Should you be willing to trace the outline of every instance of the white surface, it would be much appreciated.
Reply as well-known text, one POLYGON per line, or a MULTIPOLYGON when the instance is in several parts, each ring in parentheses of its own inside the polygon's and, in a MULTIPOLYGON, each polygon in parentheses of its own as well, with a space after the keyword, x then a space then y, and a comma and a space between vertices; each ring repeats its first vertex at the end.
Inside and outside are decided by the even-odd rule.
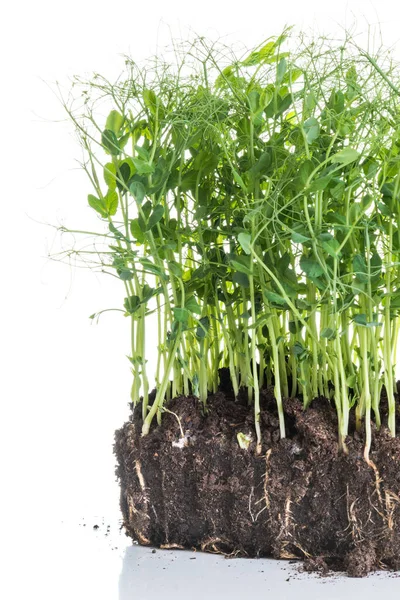
POLYGON ((365 599, 400 589, 399 581, 383 575, 359 581, 298 576, 284 581, 295 568, 266 561, 227 561, 197 554, 193 562, 187 553, 156 552, 128 546, 129 540, 118 535, 112 551, 111 538, 91 529, 100 514, 111 523, 113 533, 118 527, 118 488, 114 480, 113 431, 126 419, 130 380, 129 365, 125 357, 129 350, 129 335, 125 320, 116 313, 107 313, 96 327, 88 318, 91 313, 121 303, 121 289, 111 280, 49 262, 45 259, 49 246, 55 252, 60 245, 53 232, 39 222, 80 226, 97 223, 85 200, 90 187, 74 161, 81 155, 60 106, 47 84, 58 80, 65 85, 70 74, 98 71, 116 78, 123 63, 120 55, 126 52, 140 60, 168 42, 170 31, 185 38, 189 27, 203 35, 254 45, 269 36, 279 34, 286 23, 331 32, 358 19, 358 31, 367 31, 366 22, 380 22, 386 46, 398 41, 399 5, 386 0, 373 3, 311 0, 276 3, 254 0, 250 3, 204 0, 199 3, 173 0, 148 3, 122 0, 116 3, 90 0, 70 0, 66 3, 24 0, 3 5, 0 47, 2 59, 1 128, 1 244, 2 270, 0 299, 1 319, 1 369, 0 444, 2 491, 0 498, 1 565, 0 596, 6 600, 27 598, 95 600, 174 598, 241 598, 253 591, 257 598, 266 597, 272 589, 281 598, 345 598, 361 592, 365 599))
POLYGON ((159 597, 165 600, 175 600, 185 598, 192 600, 242 600, 246 598, 265 598, 274 597, 280 600, 353 600, 361 594, 363 598, 376 598, 378 593, 385 593, 386 597, 397 598, 400 587, 400 579, 393 575, 377 573, 364 579, 350 579, 337 575, 322 578, 315 574, 302 573, 298 563, 260 559, 226 559, 220 556, 186 551, 158 550, 129 545, 129 541, 119 530, 118 521, 96 518, 45 524, 21 545, 16 571, 4 573, 9 585, 8 594, 1 596, 10 600, 21 600, 26 598, 64 600, 104 599, 111 600, 152 600, 159 597), (100 529, 93 531, 93 524, 98 524, 100 529))

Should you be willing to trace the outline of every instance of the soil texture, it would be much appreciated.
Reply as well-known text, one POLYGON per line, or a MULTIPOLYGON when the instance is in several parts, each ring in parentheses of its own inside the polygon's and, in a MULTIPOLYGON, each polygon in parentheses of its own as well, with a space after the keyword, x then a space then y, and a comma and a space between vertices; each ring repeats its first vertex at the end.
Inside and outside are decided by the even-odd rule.
POLYGON ((137 405, 130 420, 115 434, 115 452, 118 464, 116 472, 121 486, 121 507, 126 533, 141 544, 164 548, 192 548, 231 556, 264 557, 304 560, 304 568, 325 573, 328 569, 345 570, 350 576, 361 577, 377 569, 400 570, 400 438, 391 438, 385 426, 374 432, 369 465, 363 458, 364 436, 354 431, 347 438, 348 456, 338 452, 336 412, 327 399, 315 400, 305 412, 297 399, 285 402, 287 438, 279 440, 279 425, 272 390, 261 390, 261 425, 263 440, 262 454, 256 455, 252 408, 248 407, 245 396, 235 401, 221 378, 221 391, 209 397, 207 414, 203 414, 202 408, 195 397, 180 397, 169 401, 160 426, 154 425, 149 435, 141 437, 141 407, 137 405), (243 434, 249 443, 247 449, 239 447, 238 434, 243 434))

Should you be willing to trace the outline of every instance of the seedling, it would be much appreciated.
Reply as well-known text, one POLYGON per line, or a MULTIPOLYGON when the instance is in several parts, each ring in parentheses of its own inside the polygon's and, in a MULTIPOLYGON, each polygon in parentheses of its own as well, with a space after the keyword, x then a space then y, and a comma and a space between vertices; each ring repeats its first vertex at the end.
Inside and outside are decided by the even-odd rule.
MULTIPOLYGON (((400 308, 400 185, 399 70, 386 53, 368 54, 348 38, 341 43, 300 38, 295 47, 289 30, 242 56, 232 56, 232 52, 198 39, 185 50, 176 67, 156 62, 142 68, 127 58, 125 72, 115 84, 98 75, 86 82, 76 78, 74 87, 82 90, 83 107, 80 114, 64 100, 85 152, 84 167, 92 186, 87 202, 97 214, 105 246, 98 259, 101 269, 119 278, 125 293, 120 305, 131 327, 132 402, 137 405, 142 397, 143 436, 148 434, 155 418, 160 422, 168 398, 196 394, 206 410, 208 394, 218 390, 218 369, 228 368, 235 396, 243 386, 253 407, 258 453, 261 449, 260 387, 273 384, 282 438, 286 435, 283 398, 301 396, 305 410, 314 398, 332 396, 337 412, 340 449, 345 453, 350 411, 354 406, 357 429, 366 428, 365 459, 369 457, 372 418, 379 429, 382 417, 379 403, 383 387, 387 394, 389 431, 395 436, 395 370, 400 308), (158 349, 157 372, 147 373, 147 356, 158 349), (148 320, 156 319, 157 340, 148 336, 148 320), (101 118, 98 103, 109 103, 109 117, 101 118), (149 388, 155 380, 156 398, 149 403, 149 388)), ((247 447, 242 434, 238 434, 239 445, 247 447)))

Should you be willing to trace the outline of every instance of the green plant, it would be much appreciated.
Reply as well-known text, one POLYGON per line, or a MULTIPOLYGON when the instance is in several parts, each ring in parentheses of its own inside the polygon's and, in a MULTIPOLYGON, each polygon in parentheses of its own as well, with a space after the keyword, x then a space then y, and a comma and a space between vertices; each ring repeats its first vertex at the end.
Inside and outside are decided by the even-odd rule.
POLYGON ((257 451, 261 451, 260 412, 260 387, 273 384, 279 417, 281 438, 285 436, 284 398, 301 395, 305 409, 319 395, 332 399, 337 409, 340 450, 345 452, 350 410, 355 410, 357 428, 366 430, 365 459, 369 460, 372 417, 379 428, 381 423, 380 399, 383 386, 387 394, 389 430, 395 436, 395 388, 394 373, 399 326, 400 294, 400 183, 399 70, 387 54, 371 55, 347 38, 338 44, 326 39, 292 38, 288 29, 280 37, 268 40, 241 58, 232 55, 229 49, 208 45, 202 37, 186 47, 176 67, 156 61, 143 69, 127 58, 125 75, 113 84, 97 74, 91 81, 74 80, 74 86, 82 89, 82 111, 64 99, 64 105, 74 123, 86 156, 83 166, 94 188, 87 200, 107 229, 94 235, 103 237, 105 244, 97 259, 101 269, 119 278, 125 290, 124 312, 131 325, 132 402, 142 401, 143 435, 147 435, 155 416, 160 423, 165 401, 174 396, 196 394, 206 410, 208 393, 217 391, 219 368, 228 368, 235 396, 243 386, 254 409, 257 451), (146 332, 149 317, 157 319, 156 399, 149 403, 149 376, 146 369, 146 332), (111 112, 104 121, 98 116, 99 104, 111 112))

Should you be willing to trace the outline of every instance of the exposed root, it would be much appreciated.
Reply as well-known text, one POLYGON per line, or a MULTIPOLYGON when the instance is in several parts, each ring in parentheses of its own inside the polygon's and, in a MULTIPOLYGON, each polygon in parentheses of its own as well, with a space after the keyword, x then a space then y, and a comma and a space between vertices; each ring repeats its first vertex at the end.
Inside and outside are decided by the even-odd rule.
POLYGON ((351 504, 350 502, 349 486, 347 484, 347 508, 348 526, 345 531, 351 528, 351 534, 354 544, 359 543, 362 539, 362 528, 360 525, 356 515, 355 506, 358 500, 359 499, 355 499, 351 504))
POLYGON ((296 541, 295 531, 296 525, 293 518, 293 514, 291 508, 292 502, 290 490, 286 497, 283 517, 279 513, 278 518, 281 523, 281 528, 277 537, 277 541, 283 538, 279 546, 279 557, 284 559, 299 558, 299 556, 293 553, 289 548, 291 547, 296 548, 307 558, 311 558, 312 556, 309 552, 304 549, 301 544, 296 541))
POLYGON ((181 545, 176 543, 166 543, 168 544, 164 544, 160 545, 160 549, 184 549, 184 546, 181 545))
POLYGON ((265 458, 265 463, 266 471, 264 475, 263 492, 264 495, 254 504, 257 505, 264 501, 265 505, 256 515, 253 522, 257 521, 257 520, 260 515, 265 509, 270 510, 270 500, 267 488, 269 477, 268 469, 270 458, 272 451, 271 447, 266 453, 265 458))
POLYGON ((398 495, 391 491, 387 490, 385 492, 385 504, 387 519, 387 525, 389 530, 393 530, 394 526, 394 519, 393 517, 396 506, 400 505, 400 499, 398 495))
POLYGON ((381 517, 384 522, 386 522, 387 527, 391 532, 394 527, 394 513, 398 505, 400 505, 400 499, 398 495, 390 490, 384 490, 384 494, 385 500, 383 500, 381 488, 382 479, 376 466, 372 461, 369 461, 369 466, 375 471, 375 487, 379 502, 380 510, 374 506, 375 510, 381 517))
POLYGON ((304 557, 308 559, 312 558, 312 555, 305 550, 301 545, 296 542, 290 541, 286 541, 282 543, 282 545, 279 556, 282 559, 299 559, 299 556, 287 550, 286 548, 288 545, 292 546, 296 548, 302 553, 304 557))
POLYGON ((252 486, 250 490, 249 499, 249 512, 251 519, 253 523, 255 522, 258 515, 255 517, 253 512, 252 509, 252 499, 254 495, 254 486, 252 486))
POLYGON ((147 490, 144 478, 142 473, 140 461, 136 459, 135 464, 135 468, 140 487, 143 493, 143 501, 146 506, 146 517, 149 518, 148 514, 148 501, 149 503, 147 490))
POLYGON ((282 546, 279 553, 279 558, 282 559, 288 560, 289 559, 297 559, 300 558, 291 552, 286 550, 286 545, 289 543, 287 542, 283 542, 282 546))
POLYGON ((140 514, 139 512, 134 505, 131 495, 126 494, 126 500, 128 508, 129 517, 129 521, 131 521, 134 515, 138 515, 140 514))
POLYGON ((227 552, 218 547, 218 543, 229 547, 230 545, 229 541, 216 537, 212 538, 209 538, 201 544, 201 550, 211 553, 216 554, 222 555, 226 557, 233 557, 239 555, 245 555, 247 554, 238 549, 231 552, 227 552))
POLYGON ((135 467, 140 486, 144 494, 146 494, 146 487, 145 482, 141 469, 141 465, 138 459, 135 462, 135 467))
POLYGON ((144 510, 139 510, 135 504, 132 494, 126 494, 125 496, 128 509, 128 528, 133 528, 136 536, 140 544, 146 545, 150 545, 151 541, 146 536, 138 527, 138 523, 142 523, 146 520, 150 520, 148 508, 148 498, 144 478, 141 469, 140 461, 136 460, 135 463, 135 467, 140 487, 142 491, 144 510))
POLYGON ((127 507, 128 505, 129 520, 130 522, 133 518, 135 514, 136 515, 140 516, 140 518, 144 518, 148 519, 150 518, 147 512, 141 511, 136 508, 134 504, 132 496, 129 494, 126 495, 127 507))
POLYGON ((382 499, 381 488, 382 479, 381 478, 378 470, 374 462, 370 459, 368 459, 367 464, 374 470, 375 476, 375 486, 379 501, 380 506, 383 507, 383 503, 382 499))
POLYGON ((265 460, 265 464, 266 470, 264 478, 264 484, 263 488, 264 494, 265 505, 267 509, 270 509, 270 500, 267 488, 267 486, 269 478, 268 468, 271 454, 273 449, 269 449, 266 453, 265 460))
POLYGON ((146 546, 151 545, 151 544, 150 540, 143 535, 140 531, 136 530, 135 529, 135 534, 138 539, 139 543, 146 546))
POLYGON ((292 513, 290 509, 292 503, 291 498, 291 494, 290 491, 286 499, 285 506, 285 511, 284 526, 286 530, 288 530, 290 526, 291 522, 291 517, 292 513))

